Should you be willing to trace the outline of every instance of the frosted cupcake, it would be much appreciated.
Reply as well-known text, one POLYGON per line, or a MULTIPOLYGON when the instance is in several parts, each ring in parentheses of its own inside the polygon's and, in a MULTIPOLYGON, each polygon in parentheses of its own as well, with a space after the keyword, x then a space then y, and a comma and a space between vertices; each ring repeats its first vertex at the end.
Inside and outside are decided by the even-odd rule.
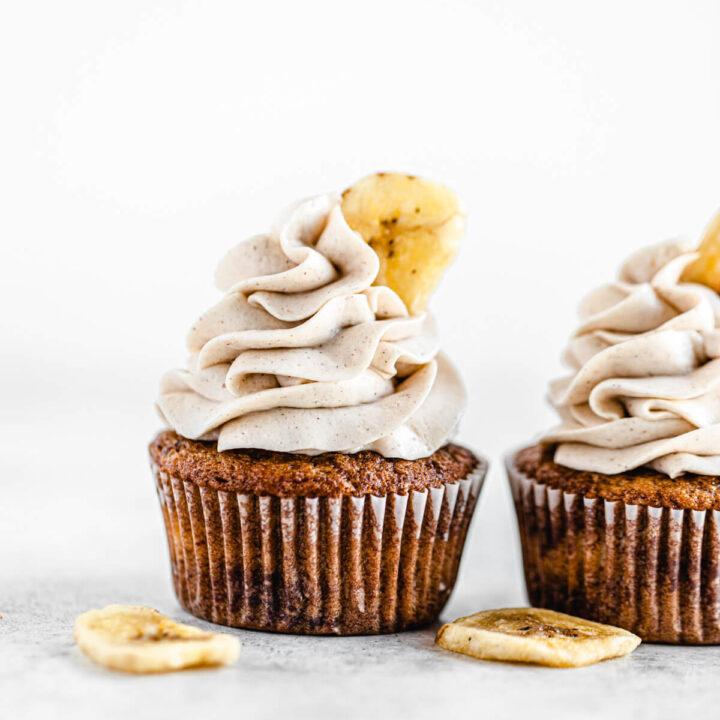
POLYGON ((593 292, 581 303, 581 322, 564 354, 572 373, 550 385, 550 399, 560 415, 560 424, 542 437, 541 443, 522 450, 508 459, 508 469, 518 516, 528 594, 532 603, 630 629, 647 641, 678 643, 720 643, 720 302, 714 274, 717 266, 718 222, 713 223, 698 255, 687 242, 670 242, 638 252, 621 269, 617 281, 593 292))
POLYGON ((442 186, 405 176, 383 175, 366 178, 341 196, 325 195, 298 203, 283 215, 270 233, 253 237, 231 250, 219 265, 215 282, 225 296, 196 322, 188 335, 188 367, 164 375, 157 403, 169 429, 159 434, 149 446, 167 532, 175 588, 180 602, 191 614, 226 625, 288 632, 349 634, 391 632, 434 622, 453 588, 467 530, 486 466, 468 449, 450 443, 465 403, 465 392, 454 366, 439 351, 434 321, 423 305, 455 251, 465 219, 455 197, 442 186))

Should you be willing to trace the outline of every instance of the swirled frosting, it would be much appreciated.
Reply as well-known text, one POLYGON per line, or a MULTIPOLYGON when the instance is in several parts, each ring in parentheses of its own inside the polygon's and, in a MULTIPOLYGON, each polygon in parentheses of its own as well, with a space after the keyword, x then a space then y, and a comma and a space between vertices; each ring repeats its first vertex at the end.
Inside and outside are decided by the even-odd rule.
POLYGON ((543 442, 558 443, 554 461, 570 468, 612 475, 647 465, 673 478, 686 472, 720 475, 720 296, 707 286, 680 281, 684 268, 697 256, 686 243, 673 241, 638 252, 622 267, 617 281, 592 292, 581 304, 581 323, 570 342, 564 357, 575 373, 551 383, 550 400, 560 414, 561 424, 543 436, 543 442))
POLYGON ((456 370, 439 351, 435 326, 429 313, 410 316, 401 298, 387 286, 372 286, 380 265, 374 250, 346 224, 337 196, 323 195, 300 203, 287 211, 270 233, 250 238, 233 248, 219 264, 215 283, 225 294, 222 300, 199 318, 186 338, 190 356, 186 368, 167 372, 161 380, 158 407, 168 425, 188 439, 217 440, 218 449, 251 448, 309 454, 331 451, 350 453, 366 449, 391 457, 411 459, 428 456, 450 439, 465 405, 465 392, 456 370))

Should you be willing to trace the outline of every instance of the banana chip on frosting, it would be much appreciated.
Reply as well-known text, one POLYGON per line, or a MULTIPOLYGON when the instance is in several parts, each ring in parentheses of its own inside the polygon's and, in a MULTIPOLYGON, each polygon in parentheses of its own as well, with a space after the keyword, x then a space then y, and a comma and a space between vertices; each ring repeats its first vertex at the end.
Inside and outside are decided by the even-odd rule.
POLYGON ((240 647, 239 640, 231 635, 210 633, 187 625, 176 623, 153 609, 141 606, 110 605, 101 610, 91 610, 78 617, 74 631, 74 640, 83 652, 95 662, 110 669, 133 673, 155 673, 179 670, 187 668, 224 665, 237 659, 240 647))
POLYGON ((443 185, 420 178, 398 173, 379 173, 362 179, 343 193, 342 212, 349 226, 361 234, 363 238, 376 252, 380 260, 380 270, 374 284, 388 286, 402 298, 411 314, 422 311, 446 269, 456 256, 465 226, 465 213, 456 195, 443 185))
POLYGON ((720 293, 720 211, 711 221, 697 250, 700 256, 686 268, 681 279, 686 281, 699 283, 707 286, 720 293))
POLYGON ((627 654, 634 650, 641 642, 640 638, 628 631, 549 610, 529 607, 483 611, 442 626, 436 638, 436 643, 446 649, 481 659, 530 663, 556 667, 580 667, 627 654))

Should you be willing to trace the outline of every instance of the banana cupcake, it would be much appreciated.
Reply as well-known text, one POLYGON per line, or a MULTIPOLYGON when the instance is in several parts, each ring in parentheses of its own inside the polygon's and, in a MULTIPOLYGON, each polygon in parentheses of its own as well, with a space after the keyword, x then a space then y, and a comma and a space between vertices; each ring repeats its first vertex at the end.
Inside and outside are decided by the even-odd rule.
POLYGON ((435 324, 424 305, 457 250, 465 216, 454 194, 440 185, 404 175, 380 174, 364 179, 341 195, 322 195, 296 204, 283 214, 269 233, 252 237, 231 250, 220 263, 215 280, 224 297, 196 321, 186 339, 190 356, 185 369, 171 371, 161 379, 158 406, 168 427, 151 442, 150 453, 166 528, 175 590, 182 605, 196 616, 224 625, 284 632, 345 635, 393 632, 434 622, 453 588, 467 531, 487 466, 468 449, 450 443, 466 401, 462 382, 449 360, 439 352, 435 324))
POLYGON ((527 588, 531 603, 629 629, 648 641, 693 644, 720 644, 720 295, 720 223, 716 218, 697 252, 686 242, 670 242, 643 250, 627 260, 615 282, 593 291, 580 306, 581 321, 564 355, 572 374, 550 384, 550 399, 560 415, 560 424, 542 437, 541 442, 509 456, 507 463, 519 524, 527 588))

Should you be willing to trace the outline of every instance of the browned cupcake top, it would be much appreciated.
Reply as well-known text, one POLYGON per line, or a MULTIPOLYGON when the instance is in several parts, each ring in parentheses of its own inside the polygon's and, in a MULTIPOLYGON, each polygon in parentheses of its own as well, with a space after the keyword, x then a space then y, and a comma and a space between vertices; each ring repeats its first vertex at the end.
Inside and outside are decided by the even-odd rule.
POLYGON ((223 490, 281 496, 300 496, 307 497, 398 493, 405 494, 409 491, 441 487, 444 483, 456 481, 468 475, 480 462, 470 450, 449 443, 427 458, 412 460, 386 458, 375 452, 365 451, 353 454, 327 453, 315 456, 281 453, 254 449, 217 451, 215 444, 186 439, 173 431, 160 432, 150 445, 151 457, 161 470, 181 479, 223 490))
POLYGON ((550 445, 535 445, 519 451, 515 457, 515 467, 538 482, 571 493, 579 493, 591 498, 596 497, 606 500, 657 507, 661 506, 682 509, 706 510, 711 509, 720 510, 720 477, 688 474, 672 479, 666 475, 648 468, 640 468, 615 475, 608 475, 571 469, 553 462, 554 447, 550 445))

